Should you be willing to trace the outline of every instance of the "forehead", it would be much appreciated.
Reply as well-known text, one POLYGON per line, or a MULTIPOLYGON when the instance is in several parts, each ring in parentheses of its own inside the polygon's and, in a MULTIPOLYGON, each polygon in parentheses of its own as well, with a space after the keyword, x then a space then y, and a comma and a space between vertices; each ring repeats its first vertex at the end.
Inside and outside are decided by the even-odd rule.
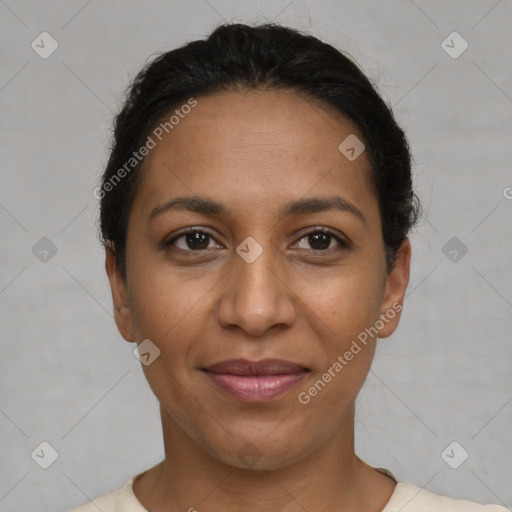
MULTIPOLYGON (((207 148, 213 157, 239 155, 258 150, 262 159, 267 155, 274 160, 280 152, 290 152, 309 161, 321 160, 325 153, 338 157, 340 138, 354 133, 362 138, 356 125, 332 107, 318 100, 296 92, 287 90, 268 91, 256 90, 242 90, 240 91, 221 92, 197 98, 197 105, 187 114, 180 119, 174 116, 175 124, 163 133, 162 144, 150 155, 150 159, 169 148, 168 156, 183 156, 184 152, 179 150, 193 144, 207 148), (222 151, 215 150, 222 147, 222 151)), ((283 158, 289 158, 288 154, 284 153, 283 158)), ((190 159, 195 155, 186 155, 190 159)))
POLYGON ((164 134, 145 159, 142 185, 134 201, 147 210, 159 202, 167 201, 170 195, 215 195, 218 199, 243 204, 265 200, 270 202, 293 199, 307 195, 310 190, 313 195, 338 192, 353 202, 375 200, 370 185, 370 164, 364 152, 352 162, 339 149, 339 145, 349 137, 362 138, 355 124, 324 103, 291 91, 248 91, 224 92, 196 98, 197 104, 164 134))

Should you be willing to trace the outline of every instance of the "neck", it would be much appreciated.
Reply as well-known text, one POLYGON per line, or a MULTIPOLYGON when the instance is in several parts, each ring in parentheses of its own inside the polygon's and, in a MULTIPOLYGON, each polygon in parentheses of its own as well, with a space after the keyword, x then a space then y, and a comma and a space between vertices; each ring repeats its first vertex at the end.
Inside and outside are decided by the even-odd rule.
POLYGON ((395 485, 389 478, 377 472, 360 460, 354 453, 354 407, 352 407, 338 433, 329 443, 322 446, 311 444, 311 453, 301 453, 296 459, 284 465, 277 462, 267 462, 268 469, 258 469, 236 466, 220 460, 207 451, 200 441, 193 439, 162 409, 162 423, 164 436, 165 460, 150 470, 134 483, 134 491, 138 499, 150 512, 191 510, 215 512, 227 512, 243 510, 253 512, 291 512, 309 510, 341 510, 346 511, 381 510, 391 495, 395 485), (373 492, 376 486, 381 488, 380 495, 367 496, 370 483, 373 492))

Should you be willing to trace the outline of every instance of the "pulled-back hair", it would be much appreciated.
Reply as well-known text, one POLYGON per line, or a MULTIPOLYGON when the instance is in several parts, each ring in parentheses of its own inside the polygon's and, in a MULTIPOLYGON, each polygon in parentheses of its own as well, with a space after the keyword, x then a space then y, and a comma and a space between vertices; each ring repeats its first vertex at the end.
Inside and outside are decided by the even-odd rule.
POLYGON ((101 242, 115 247, 117 266, 126 279, 126 241, 130 209, 143 173, 143 159, 133 161, 133 153, 145 145, 150 134, 162 119, 177 107, 199 96, 220 91, 241 89, 292 90, 323 102, 354 122, 361 133, 371 167, 371 181, 378 200, 388 273, 392 268, 396 252, 419 217, 420 204, 412 189, 411 157, 406 137, 394 118, 391 108, 387 106, 365 75, 351 59, 332 46, 299 31, 274 24, 267 24, 253 27, 242 24, 225 24, 215 29, 207 39, 194 41, 156 57, 140 71, 128 89, 122 109, 115 119, 113 139, 109 159, 99 186, 101 242), (134 166, 127 168, 126 164, 131 158, 134 166))

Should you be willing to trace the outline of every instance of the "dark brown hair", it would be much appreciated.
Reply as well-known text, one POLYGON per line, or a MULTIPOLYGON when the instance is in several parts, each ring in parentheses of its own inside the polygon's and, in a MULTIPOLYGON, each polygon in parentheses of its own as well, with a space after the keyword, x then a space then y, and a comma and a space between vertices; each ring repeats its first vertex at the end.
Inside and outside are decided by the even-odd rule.
POLYGON ((394 118, 391 108, 387 106, 365 75, 351 59, 332 46, 299 31, 274 24, 267 24, 253 27, 242 24, 226 24, 218 27, 207 39, 194 41, 156 57, 140 71, 128 89, 122 109, 115 119, 113 140, 109 160, 101 179, 100 192, 100 237, 103 244, 111 243, 115 249, 117 265, 122 275, 126 279, 126 239, 130 209, 141 178, 143 159, 132 160, 132 168, 125 165, 146 142, 150 133, 165 115, 170 115, 177 106, 184 104, 193 97, 239 87, 258 89, 290 89, 322 101, 347 117, 357 125, 363 137, 372 171, 372 182, 379 204, 388 273, 391 269, 397 250, 420 215, 420 204, 412 189, 411 157, 406 137, 394 118))

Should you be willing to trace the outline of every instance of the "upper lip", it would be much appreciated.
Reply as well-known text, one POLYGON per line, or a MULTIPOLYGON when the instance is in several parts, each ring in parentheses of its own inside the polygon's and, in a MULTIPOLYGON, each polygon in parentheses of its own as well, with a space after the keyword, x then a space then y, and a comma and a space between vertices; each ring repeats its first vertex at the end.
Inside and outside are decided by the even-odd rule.
POLYGON ((219 374, 228 374, 244 376, 276 375, 280 375, 301 373, 310 370, 301 365, 293 362, 280 359, 266 359, 258 361, 252 361, 244 359, 231 359, 214 364, 203 369, 209 372, 219 374))

